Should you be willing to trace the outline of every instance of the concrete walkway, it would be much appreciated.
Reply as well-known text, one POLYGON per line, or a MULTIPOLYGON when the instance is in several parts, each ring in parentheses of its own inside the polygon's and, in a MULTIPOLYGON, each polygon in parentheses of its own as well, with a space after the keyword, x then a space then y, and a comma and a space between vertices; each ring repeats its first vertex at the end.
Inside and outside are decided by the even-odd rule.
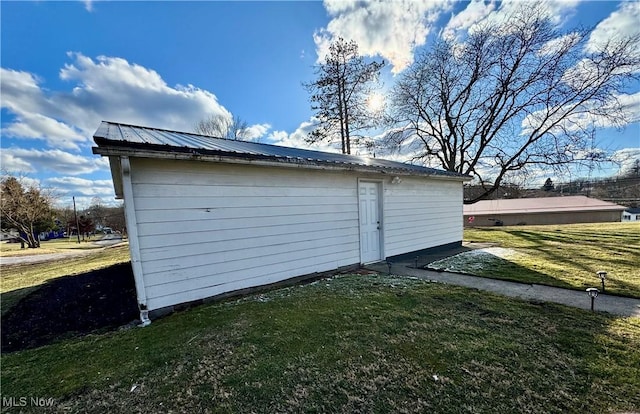
MULTIPOLYGON (((400 263, 392 264, 391 273, 396 275, 417 277, 417 278, 455 285, 468 287, 491 292, 507 296, 544 302, 552 302, 589 310, 591 305, 591 300, 586 292, 534 284, 527 284, 446 272, 439 272, 420 268, 415 268, 413 263, 400 263)), ((622 316, 640 317, 640 299, 628 298, 601 294, 595 300, 595 310, 622 316)), ((381 262, 365 266, 366 268, 385 274, 390 270, 385 262, 381 262)))
POLYGON ((79 257, 88 255, 96 251, 91 249, 83 250, 78 249, 77 251, 68 251, 56 253, 51 253, 28 255, 0 257, 0 266, 5 265, 28 264, 56 261, 71 257, 79 257))

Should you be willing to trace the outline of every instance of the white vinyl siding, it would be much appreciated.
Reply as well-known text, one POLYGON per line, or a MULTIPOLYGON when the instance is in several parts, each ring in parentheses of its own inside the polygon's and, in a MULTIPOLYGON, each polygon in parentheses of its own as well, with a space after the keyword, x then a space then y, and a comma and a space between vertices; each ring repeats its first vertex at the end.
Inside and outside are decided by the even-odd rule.
POLYGON ((387 257, 461 241, 463 229, 462 214, 462 182, 407 177, 403 177, 400 184, 386 184, 384 192, 384 214, 385 220, 384 227, 385 253, 387 257))
POLYGON ((294 277, 361 263, 358 185, 362 181, 379 183, 382 211, 382 252, 387 257, 460 241, 462 237, 462 182, 405 176, 400 183, 392 184, 391 177, 342 171, 327 171, 299 168, 286 168, 206 162, 131 158, 130 162, 133 199, 144 290, 149 310, 205 298, 232 291, 281 281, 294 277))
POLYGON ((198 162, 132 159, 132 180, 141 258, 148 308, 153 309, 212 296, 229 291, 276 282, 300 275, 331 270, 359 262, 359 244, 357 178, 346 172, 329 173, 303 169, 258 167, 198 162))

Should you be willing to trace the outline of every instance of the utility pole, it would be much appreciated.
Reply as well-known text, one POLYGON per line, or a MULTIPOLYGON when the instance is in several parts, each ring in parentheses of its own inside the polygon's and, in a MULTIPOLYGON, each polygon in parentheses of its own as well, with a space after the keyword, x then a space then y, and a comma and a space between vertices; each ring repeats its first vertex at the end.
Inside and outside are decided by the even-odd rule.
POLYGON ((78 218, 76 209, 75 196, 73 196, 72 199, 73 199, 74 213, 76 225, 77 233, 78 244, 80 244, 81 243, 80 238, 80 230, 78 218))

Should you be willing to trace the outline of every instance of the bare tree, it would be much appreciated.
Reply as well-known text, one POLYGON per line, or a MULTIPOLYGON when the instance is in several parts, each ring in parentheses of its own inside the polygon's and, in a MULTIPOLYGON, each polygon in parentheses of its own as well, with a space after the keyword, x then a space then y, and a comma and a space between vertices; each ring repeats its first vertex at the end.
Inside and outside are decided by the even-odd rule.
POLYGON ((0 199, 2 228, 7 229, 16 228, 19 232, 19 237, 30 248, 36 248, 40 247, 40 242, 38 237, 38 233, 53 227, 52 196, 36 186, 23 186, 21 182, 14 176, 3 176, 0 185, 0 199))
POLYGON ((634 178, 639 178, 640 176, 640 158, 634 160, 633 164, 624 172, 623 177, 634 178))
POLYGON ((371 92, 371 85, 378 80, 380 69, 384 66, 384 62, 365 62, 363 57, 358 54, 358 47, 355 41, 346 42, 343 38, 339 38, 331 44, 324 63, 317 65, 316 70, 317 80, 303 85, 311 95, 310 100, 320 125, 308 137, 308 142, 335 141, 340 136, 342 153, 350 154, 353 132, 373 126, 375 120, 367 113, 366 104, 368 96, 371 92))
POLYGON ((105 226, 107 211, 105 206, 103 206, 102 201, 99 197, 93 197, 91 200, 91 205, 85 210, 85 214, 91 217, 93 220, 96 228, 101 228, 105 226))
POLYGON ((109 227, 114 230, 123 231, 126 229, 124 213, 124 205, 122 204, 112 207, 106 206, 102 204, 102 200, 98 197, 94 197, 91 201, 91 205, 81 213, 85 216, 91 218, 92 221, 96 230, 105 227, 109 227))
POLYGON ((198 134, 235 140, 243 140, 247 139, 248 127, 248 123, 237 116, 234 116, 230 119, 222 115, 211 115, 210 117, 202 120, 197 123, 194 130, 198 134))
POLYGON ((473 176, 485 190, 469 202, 484 198, 496 190, 504 179, 533 165, 557 168, 579 160, 602 161, 601 156, 593 160, 592 144, 595 125, 604 121, 620 127, 626 121, 618 97, 631 79, 636 79, 640 65, 640 55, 637 50, 638 38, 613 38, 595 48, 589 42, 590 30, 577 30, 567 34, 559 33, 541 7, 526 2, 504 21, 493 21, 470 33, 464 43, 441 39, 431 50, 420 56, 398 81, 393 92, 391 118, 397 128, 388 137, 387 144, 393 148, 413 153, 414 158, 437 164, 447 170, 473 176))
POLYGON ((53 209, 53 214, 55 217, 57 223, 60 223, 59 227, 63 228, 67 233, 69 237, 71 233, 69 224, 73 222, 73 226, 75 229, 74 211, 72 206, 67 206, 65 207, 59 207, 53 209))
POLYGON ((115 207, 107 207, 106 210, 105 224, 110 227, 115 231, 119 231, 124 234, 126 233, 126 223, 124 211, 124 204, 121 204, 115 207))

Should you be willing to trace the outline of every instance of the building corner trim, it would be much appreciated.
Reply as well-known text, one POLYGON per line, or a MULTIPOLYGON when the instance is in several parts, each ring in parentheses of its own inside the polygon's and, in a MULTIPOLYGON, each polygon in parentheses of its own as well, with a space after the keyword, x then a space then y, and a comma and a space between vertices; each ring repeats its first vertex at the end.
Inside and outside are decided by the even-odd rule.
POLYGON ((137 222, 136 218, 131 175, 131 167, 129 157, 124 156, 120 158, 125 211, 125 216, 127 227, 132 268, 135 281, 138 306, 140 313, 141 326, 148 326, 151 322, 148 317, 148 311, 146 293, 146 287, 144 281, 144 276, 140 254, 137 222))

